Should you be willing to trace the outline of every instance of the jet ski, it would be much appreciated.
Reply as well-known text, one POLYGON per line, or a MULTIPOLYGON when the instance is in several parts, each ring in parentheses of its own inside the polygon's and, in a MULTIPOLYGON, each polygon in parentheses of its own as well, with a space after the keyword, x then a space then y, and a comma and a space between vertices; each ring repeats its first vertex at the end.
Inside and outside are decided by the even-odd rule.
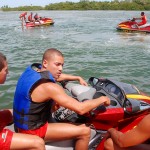
MULTIPOLYGON (((142 92, 136 87, 133 85, 114 80, 105 78, 101 78, 91 77, 88 82, 90 86, 85 86, 71 82, 67 82, 65 81, 61 83, 67 94, 71 96, 77 100, 81 102, 102 96, 108 96, 112 103, 108 106, 101 105, 94 109, 88 113, 82 116, 68 109, 61 107, 55 111, 49 120, 49 122, 64 122, 79 123, 83 123, 91 127, 91 136, 89 144, 89 150, 104 150, 104 143, 107 132, 108 129, 113 127, 123 132, 130 130, 136 126, 146 115, 150 113, 150 97, 142 92)), ((46 142, 46 150, 74 150, 74 146, 75 140, 66 140, 64 141, 46 142)), ((13 129, 13 124, 9 128, 13 129)))
POLYGON ((150 33, 150 25, 146 24, 138 27, 136 24, 136 23, 134 19, 130 20, 127 20, 122 22, 118 24, 116 28, 118 31, 133 32, 141 32, 144 33, 142 32, 146 33, 150 33))
POLYGON ((49 26, 54 24, 54 23, 53 19, 49 18, 44 18, 46 17, 42 18, 38 21, 32 22, 28 22, 28 20, 25 24, 26 27, 34 27, 45 26, 49 26))

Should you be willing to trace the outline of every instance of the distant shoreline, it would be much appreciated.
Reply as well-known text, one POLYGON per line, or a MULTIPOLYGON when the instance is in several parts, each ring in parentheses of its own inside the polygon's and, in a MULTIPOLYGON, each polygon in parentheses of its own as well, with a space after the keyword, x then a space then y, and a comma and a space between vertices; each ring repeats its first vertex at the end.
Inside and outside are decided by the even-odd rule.
POLYGON ((31 11, 48 10, 125 10, 136 11, 134 10, 143 11, 149 11, 150 9, 150 1, 148 0, 142 0, 131 2, 125 1, 117 1, 117 0, 109 2, 108 1, 102 2, 91 1, 85 0, 83 0, 79 2, 68 2, 70 1, 65 2, 55 3, 47 5, 43 7, 44 6, 24 6, 14 7, 12 8, 7 5, 4 6, 0 8, 1 11, 31 11))

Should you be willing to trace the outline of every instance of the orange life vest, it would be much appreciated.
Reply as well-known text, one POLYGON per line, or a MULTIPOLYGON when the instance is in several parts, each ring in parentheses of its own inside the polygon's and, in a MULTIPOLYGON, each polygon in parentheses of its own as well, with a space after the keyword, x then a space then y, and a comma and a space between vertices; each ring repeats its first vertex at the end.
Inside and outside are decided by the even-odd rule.
POLYGON ((27 12, 23 12, 25 13, 20 14, 19 18, 23 18, 24 16, 24 19, 27 14, 27 12))

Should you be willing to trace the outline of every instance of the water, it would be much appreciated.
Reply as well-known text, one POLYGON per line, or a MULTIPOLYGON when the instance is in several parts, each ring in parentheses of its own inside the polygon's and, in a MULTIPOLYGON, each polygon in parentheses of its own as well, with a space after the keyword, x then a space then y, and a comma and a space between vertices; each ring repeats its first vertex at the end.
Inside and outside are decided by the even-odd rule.
MULTIPOLYGON (((150 34, 116 32, 116 25, 120 22, 130 18, 139 16, 141 12, 135 11, 39 11, 39 15, 53 18, 55 22, 54 26, 28 29, 22 30, 20 21, 18 17, 21 12, 0 12, 0 51, 4 53, 7 56, 9 65, 9 74, 5 85, 0 85, 0 108, 8 108, 12 107, 13 97, 17 80, 27 65, 36 62, 41 62, 41 58, 44 51, 49 48, 56 48, 62 51, 65 57, 64 73, 67 73, 82 76, 87 82, 90 76, 111 78, 136 85, 141 90, 150 94, 150 34)), ((150 20, 150 12, 145 12, 149 20, 150 20)))

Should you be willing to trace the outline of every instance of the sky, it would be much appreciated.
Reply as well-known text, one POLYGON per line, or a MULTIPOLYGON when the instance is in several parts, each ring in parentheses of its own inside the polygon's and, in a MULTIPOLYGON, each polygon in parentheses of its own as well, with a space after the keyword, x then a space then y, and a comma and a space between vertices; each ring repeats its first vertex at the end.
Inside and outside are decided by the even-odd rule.
MULTIPOLYGON (((8 5, 10 7, 26 6, 31 6, 29 5, 38 6, 43 6, 47 5, 51 3, 56 3, 69 1, 72 2, 78 2, 81 0, 0 0, 0 7, 8 5)), ((94 0, 97 1, 112 1, 110 0, 94 0)))

